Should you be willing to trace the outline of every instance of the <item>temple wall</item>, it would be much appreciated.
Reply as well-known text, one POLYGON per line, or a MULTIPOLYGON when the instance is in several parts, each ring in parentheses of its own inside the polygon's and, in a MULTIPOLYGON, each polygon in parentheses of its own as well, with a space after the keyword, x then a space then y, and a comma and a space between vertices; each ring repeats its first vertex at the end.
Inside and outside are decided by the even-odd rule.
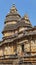
MULTIPOLYGON (((16 54, 16 53, 20 55, 22 55, 23 51, 22 53, 22 45, 20 45, 21 43, 23 43, 25 52, 30 52, 30 49, 32 53, 30 54, 32 55, 36 55, 36 43, 35 45, 36 41, 35 39, 35 42, 31 40, 29 44, 29 41, 28 44, 26 40, 26 42, 23 41, 25 40, 18 42, 17 44, 20 44, 18 45, 17 46, 16 48, 16 45, 11 46, 13 45, 9 46, 5 46, 4 49, 4 55, 16 54), (31 46, 31 47, 30 48, 30 46, 31 46)), ((3 49, 0 49, 0 56, 3 55, 3 49)))

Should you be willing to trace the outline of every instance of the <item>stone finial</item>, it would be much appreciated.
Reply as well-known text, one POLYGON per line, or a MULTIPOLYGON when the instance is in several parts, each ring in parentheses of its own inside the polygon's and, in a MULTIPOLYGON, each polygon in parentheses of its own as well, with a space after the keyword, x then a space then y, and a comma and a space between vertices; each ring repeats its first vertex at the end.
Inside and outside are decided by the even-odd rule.
POLYGON ((17 11, 16 6, 15 8, 15 4, 13 4, 10 10, 10 12, 14 12, 17 11))
POLYGON ((24 17, 24 19, 29 19, 28 14, 25 14, 24 17))

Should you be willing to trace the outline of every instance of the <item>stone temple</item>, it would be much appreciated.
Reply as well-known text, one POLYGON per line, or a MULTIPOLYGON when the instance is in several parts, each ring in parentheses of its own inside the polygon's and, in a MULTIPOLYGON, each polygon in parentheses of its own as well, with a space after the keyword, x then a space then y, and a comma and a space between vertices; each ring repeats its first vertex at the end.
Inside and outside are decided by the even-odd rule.
POLYGON ((13 5, 10 10, 10 11, 6 16, 6 18, 4 24, 4 28, 2 32, 3 36, 2 41, 0 41, 0 65, 36 65, 36 26, 33 27, 31 23, 27 14, 25 14, 22 18, 20 15, 18 12, 18 11, 15 6, 14 3, 13 5))

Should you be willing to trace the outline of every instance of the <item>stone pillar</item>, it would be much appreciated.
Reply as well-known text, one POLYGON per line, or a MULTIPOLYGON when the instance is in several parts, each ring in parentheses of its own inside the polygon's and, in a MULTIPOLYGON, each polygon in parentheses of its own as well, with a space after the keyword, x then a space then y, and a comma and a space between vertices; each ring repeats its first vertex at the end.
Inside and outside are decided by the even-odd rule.
POLYGON ((17 53, 20 57, 22 50, 21 45, 18 45, 17 48, 17 53))

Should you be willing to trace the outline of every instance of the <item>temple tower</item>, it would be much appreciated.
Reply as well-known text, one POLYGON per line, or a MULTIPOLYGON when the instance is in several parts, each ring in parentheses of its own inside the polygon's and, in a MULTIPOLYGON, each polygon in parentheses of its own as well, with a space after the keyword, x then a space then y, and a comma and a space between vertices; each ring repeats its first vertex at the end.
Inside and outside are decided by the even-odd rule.
POLYGON ((10 12, 7 15, 4 23, 5 23, 4 29, 2 33, 3 33, 3 43, 7 43, 5 45, 7 47, 6 49, 9 49, 10 50, 10 52, 6 53, 7 55, 10 54, 11 55, 11 54, 16 54, 16 47, 17 47, 17 45, 16 42, 12 43, 13 40, 17 35, 18 34, 18 29, 17 29, 19 27, 17 25, 21 18, 21 16, 19 14, 14 4, 13 4, 13 6, 11 7, 10 12), (13 47, 10 48, 9 46, 11 45, 13 47), (9 48, 8 48, 9 47, 9 48), (11 49, 11 50, 10 49, 11 49))
POLYGON ((18 12, 18 11, 15 6, 14 3, 13 5, 10 10, 10 11, 6 16, 6 18, 4 24, 4 28, 2 32, 3 36, 3 39, 0 43, 1 43, 0 46, 0 65, 4 64, 3 65, 5 64, 6 65, 32 65, 36 64, 36 27, 32 27, 32 26, 29 19, 28 15, 26 13, 22 18, 20 15, 18 12))

